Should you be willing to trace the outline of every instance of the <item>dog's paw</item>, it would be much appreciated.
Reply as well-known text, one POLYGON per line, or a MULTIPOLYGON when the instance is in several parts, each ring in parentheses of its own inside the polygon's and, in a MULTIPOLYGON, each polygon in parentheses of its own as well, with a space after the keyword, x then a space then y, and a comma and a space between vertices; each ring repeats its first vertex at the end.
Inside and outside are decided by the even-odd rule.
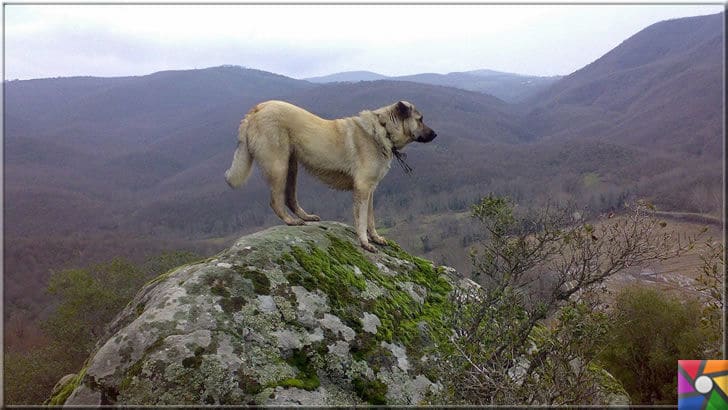
POLYGON ((373 253, 377 253, 377 249, 371 244, 369 243, 361 243, 361 247, 366 250, 373 253))
POLYGON ((378 236, 372 236, 371 238, 372 242, 373 242, 379 245, 387 245, 388 243, 386 239, 382 237, 377 235, 378 236))
POLYGON ((318 215, 310 214, 306 215, 302 218, 305 221, 312 221, 310 222, 320 221, 321 219, 318 215))
POLYGON ((294 220, 286 221, 286 224, 290 226, 300 226, 305 225, 305 222, 303 220, 298 219, 294 220))

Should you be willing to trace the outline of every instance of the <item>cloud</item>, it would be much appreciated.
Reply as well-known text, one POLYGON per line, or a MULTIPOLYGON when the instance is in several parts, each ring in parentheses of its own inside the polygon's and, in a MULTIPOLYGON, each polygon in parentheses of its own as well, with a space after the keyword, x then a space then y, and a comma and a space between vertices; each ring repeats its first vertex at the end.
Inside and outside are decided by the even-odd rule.
POLYGON ((350 59, 360 51, 347 47, 325 48, 304 45, 298 46, 283 43, 274 45, 267 43, 258 44, 241 42, 237 39, 223 39, 216 41, 201 39, 182 41, 167 38, 161 41, 118 32, 108 27, 58 27, 24 36, 15 36, 6 39, 6 78, 37 78, 55 76, 74 76, 78 75, 115 76, 144 74, 166 69, 200 68, 225 64, 236 64, 291 75, 299 73, 315 73, 350 59))
POLYGON ((425 72, 444 72, 486 68, 528 74, 567 74, 591 62, 649 24, 669 18, 719 12, 723 6, 529 5, 169 5, 8 5, 5 9, 6 78, 33 78, 53 76, 86 75, 106 76, 139 75, 167 69, 200 68, 224 64, 245 65, 298 78, 348 70, 369 70, 391 75, 425 72))

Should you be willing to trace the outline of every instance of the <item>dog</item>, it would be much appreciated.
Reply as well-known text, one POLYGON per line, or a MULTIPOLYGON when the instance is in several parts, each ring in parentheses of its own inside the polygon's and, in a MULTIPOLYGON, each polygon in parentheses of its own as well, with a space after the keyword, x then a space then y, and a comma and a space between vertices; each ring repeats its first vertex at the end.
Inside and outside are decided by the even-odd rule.
POLYGON ((331 120, 324 119, 287 102, 273 100, 258 104, 250 110, 241 122, 238 133, 238 144, 230 167, 224 175, 230 188, 240 187, 249 177, 253 160, 257 163, 271 191, 270 205, 278 217, 288 225, 303 225, 307 221, 320 221, 319 216, 307 213, 298 203, 296 195, 296 180, 299 162, 308 171, 330 187, 339 190, 353 191, 353 213, 354 225, 361 247, 370 252, 377 252, 369 240, 382 246, 388 242, 376 232, 373 208, 373 192, 390 169, 393 156, 399 157, 399 151, 411 142, 428 143, 436 137, 436 133, 424 123, 422 114, 409 102, 402 101, 370 111, 363 111, 357 116, 331 120), (295 214, 295 218, 288 213, 286 206, 295 214))

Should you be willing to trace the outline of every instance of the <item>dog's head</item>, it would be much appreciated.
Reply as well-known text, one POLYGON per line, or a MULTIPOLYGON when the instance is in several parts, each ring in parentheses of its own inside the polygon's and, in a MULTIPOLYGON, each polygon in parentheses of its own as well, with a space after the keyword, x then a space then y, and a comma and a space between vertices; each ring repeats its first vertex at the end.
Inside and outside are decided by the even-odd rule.
POLYGON ((400 101, 396 103, 379 109, 374 112, 377 116, 381 125, 386 128, 395 148, 399 149, 413 141, 425 143, 432 141, 437 135, 431 128, 424 124, 422 114, 410 103, 406 101, 400 101))

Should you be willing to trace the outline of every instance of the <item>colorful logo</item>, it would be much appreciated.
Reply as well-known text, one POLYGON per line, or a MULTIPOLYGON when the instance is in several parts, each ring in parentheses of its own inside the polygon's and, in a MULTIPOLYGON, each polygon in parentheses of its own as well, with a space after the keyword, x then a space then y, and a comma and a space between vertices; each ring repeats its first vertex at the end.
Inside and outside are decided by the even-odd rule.
POLYGON ((728 360, 679 360, 677 376, 678 396, 678 410, 728 410, 728 360))

